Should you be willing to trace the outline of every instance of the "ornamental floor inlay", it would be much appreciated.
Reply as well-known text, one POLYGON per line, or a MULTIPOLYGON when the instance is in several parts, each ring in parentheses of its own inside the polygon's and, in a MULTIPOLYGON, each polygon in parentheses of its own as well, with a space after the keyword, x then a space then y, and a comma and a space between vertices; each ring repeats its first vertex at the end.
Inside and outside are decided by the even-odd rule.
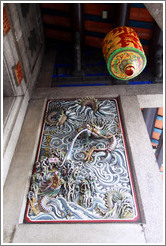
POLYGON ((83 99, 67 100, 48 100, 45 113, 37 155, 33 170, 25 214, 24 222, 37 223, 78 222, 135 222, 139 220, 139 212, 132 180, 129 161, 127 155, 117 99, 97 99, 88 97, 83 99))

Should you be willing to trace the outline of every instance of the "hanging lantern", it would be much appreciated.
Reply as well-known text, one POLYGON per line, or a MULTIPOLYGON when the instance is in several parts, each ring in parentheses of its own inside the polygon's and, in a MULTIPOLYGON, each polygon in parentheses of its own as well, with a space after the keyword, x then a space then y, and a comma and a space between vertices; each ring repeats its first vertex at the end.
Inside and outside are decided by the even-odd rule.
POLYGON ((124 26, 125 27, 118 27, 110 31, 105 37, 103 41, 102 52, 107 64, 107 68, 110 74, 114 77, 120 80, 127 80, 131 79, 135 77, 142 72, 146 65, 146 57, 142 46, 138 37, 136 33, 132 28, 124 26))

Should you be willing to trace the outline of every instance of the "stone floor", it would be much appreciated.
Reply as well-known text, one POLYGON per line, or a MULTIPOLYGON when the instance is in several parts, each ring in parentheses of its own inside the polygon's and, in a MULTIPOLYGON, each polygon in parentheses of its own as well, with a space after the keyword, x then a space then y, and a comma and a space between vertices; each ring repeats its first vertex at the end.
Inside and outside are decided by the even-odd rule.
POLYGON ((160 176, 160 172, 157 165, 140 108, 145 107, 162 107, 163 100, 162 93, 162 85, 127 85, 103 86, 101 87, 95 86, 67 88, 51 88, 51 74, 53 70, 53 65, 54 55, 51 51, 47 53, 48 59, 45 59, 35 90, 29 104, 20 135, 4 187, 3 196, 3 243, 55 243, 59 244, 64 243, 68 244, 71 243, 115 243, 128 244, 163 243, 163 184, 160 176), (37 224, 31 225, 22 223, 24 215, 29 184, 38 144, 44 111, 47 99, 52 99, 79 98, 86 96, 91 96, 104 98, 107 97, 120 97, 120 108, 124 125, 124 130, 126 138, 126 143, 129 154, 129 159, 132 164, 132 170, 142 221, 141 223, 127 223, 77 224, 54 224, 50 225, 42 224, 37 224))

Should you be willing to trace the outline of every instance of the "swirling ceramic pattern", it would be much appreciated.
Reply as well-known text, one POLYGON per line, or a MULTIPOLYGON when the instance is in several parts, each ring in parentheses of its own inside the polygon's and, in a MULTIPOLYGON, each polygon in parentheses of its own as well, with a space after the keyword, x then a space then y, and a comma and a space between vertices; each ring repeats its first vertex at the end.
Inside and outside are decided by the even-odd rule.
MULTIPOLYGON (((89 221, 93 222, 116 221, 135 221, 138 217, 138 211, 126 152, 123 133, 116 99, 93 99, 93 102, 97 103, 97 110, 87 104, 85 99, 82 107, 79 99, 66 101, 64 100, 48 100, 45 117, 45 122, 43 126, 39 149, 31 181, 25 217, 25 221, 30 223, 37 222, 72 222, 89 221), (54 124, 54 118, 51 117, 56 109, 66 115, 62 125, 54 124), (113 150, 110 146, 114 144, 111 136, 115 136, 116 142, 113 150), (49 118, 51 121, 51 125, 47 119, 47 114, 50 114, 49 118), (91 156, 89 160, 85 158, 86 154, 91 156)), ((56 121, 60 116, 55 111, 56 121)), ((88 97, 88 103, 92 99, 88 97)))

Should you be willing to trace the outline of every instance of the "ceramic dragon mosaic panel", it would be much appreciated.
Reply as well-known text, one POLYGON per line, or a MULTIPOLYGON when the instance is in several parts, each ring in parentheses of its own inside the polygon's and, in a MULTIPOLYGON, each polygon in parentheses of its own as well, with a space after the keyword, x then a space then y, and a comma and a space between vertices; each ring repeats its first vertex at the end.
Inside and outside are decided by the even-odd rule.
POLYGON ((24 221, 25 223, 29 223, 82 222, 134 222, 139 220, 139 213, 128 159, 125 144, 118 106, 118 99, 98 99, 86 97, 82 99, 68 100, 49 100, 47 104, 41 134, 37 155, 33 170, 27 202, 24 221))

